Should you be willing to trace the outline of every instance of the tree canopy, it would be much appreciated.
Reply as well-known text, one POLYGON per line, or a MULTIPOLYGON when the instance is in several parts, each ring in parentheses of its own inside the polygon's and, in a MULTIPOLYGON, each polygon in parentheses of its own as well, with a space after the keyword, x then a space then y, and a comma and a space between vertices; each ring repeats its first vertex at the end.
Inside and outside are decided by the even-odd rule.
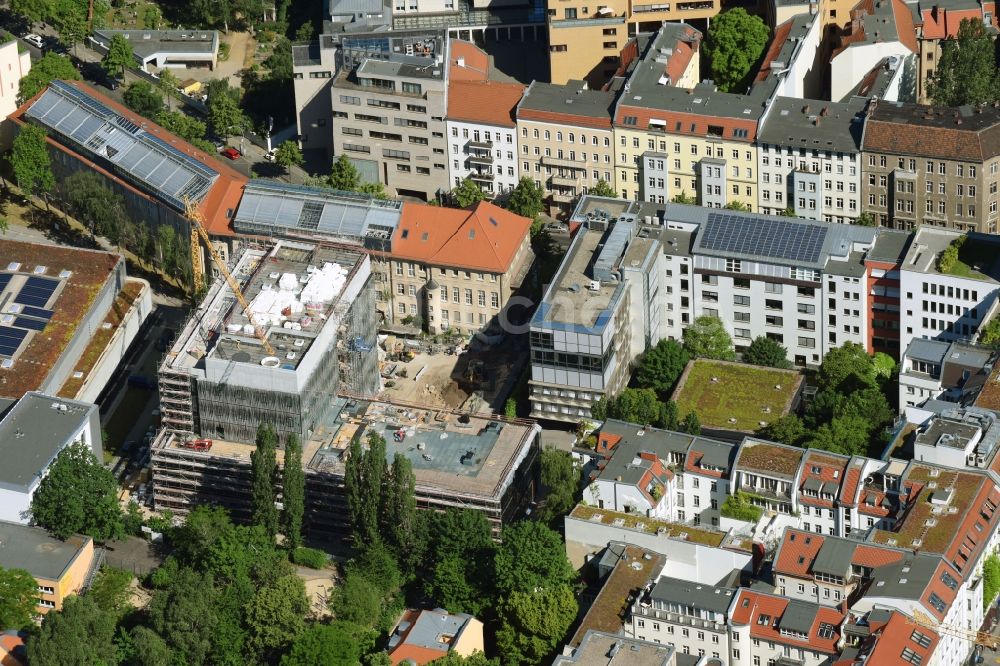
POLYGON ((269 424, 262 424, 258 429, 256 439, 256 447, 251 453, 251 507, 253 524, 261 527, 273 538, 278 530, 278 516, 274 486, 277 476, 276 450, 278 438, 274 428, 269 424))
POLYGON ((163 109, 164 101, 160 93, 148 81, 137 81, 129 85, 123 96, 126 106, 141 116, 154 120, 163 109))
POLYGON ((305 495, 305 480, 302 465, 302 446, 297 436, 291 435, 286 442, 282 474, 282 502, 283 506, 282 521, 282 529, 288 549, 293 552, 302 545, 302 531, 304 515, 305 495))
POLYGON ((100 542, 123 536, 122 514, 117 497, 118 488, 115 476, 98 461, 89 448, 82 444, 74 444, 62 450, 39 485, 32 499, 31 516, 35 523, 47 529, 62 540, 78 533, 88 535, 100 542))
POLYGON ((671 401, 662 402, 652 389, 643 389, 625 388, 617 396, 603 397, 592 406, 591 413, 592 417, 600 421, 611 418, 634 423, 649 424, 662 428, 673 429, 677 428, 677 412, 676 405, 671 401))
POLYGON ((770 36, 768 28, 760 17, 749 14, 743 7, 734 7, 712 18, 703 47, 707 60, 710 64, 709 71, 712 79, 722 92, 741 92, 740 85, 746 78, 763 54, 770 36))
POLYGON ((115 632, 116 621, 114 616, 101 610, 87 595, 67 597, 61 611, 46 614, 38 631, 27 643, 29 663, 51 666, 78 666, 82 664, 117 664, 116 649, 113 639, 115 632))
POLYGON ((64 58, 53 52, 48 52, 38 60, 33 61, 29 73, 20 80, 18 92, 18 103, 23 103, 30 99, 40 92, 54 80, 80 80, 81 76, 69 58, 64 58))
POLYGON ((359 172, 351 160, 346 155, 341 154, 334 163, 330 178, 331 185, 334 189, 346 191, 355 191, 359 186, 361 180, 359 172))
POLYGON ((507 209, 521 216, 534 219, 544 210, 544 192, 542 188, 536 185, 532 179, 526 176, 520 179, 517 185, 507 198, 506 205, 507 209))
POLYGON ((46 141, 46 131, 35 125, 28 124, 20 127, 17 135, 14 139, 11 153, 9 158, 18 186, 29 196, 46 194, 52 191, 55 184, 55 179, 51 166, 51 160, 46 141))
POLYGON ((614 189, 607 181, 600 179, 595 184, 589 191, 588 194, 595 196, 613 198, 617 198, 618 194, 614 189))
POLYGON ((787 350, 779 343, 765 336, 757 336, 743 353, 743 361, 749 364, 768 367, 791 369, 792 365, 787 356, 787 350))
POLYGON ((994 39, 981 19, 967 18, 960 22, 957 38, 944 40, 941 44, 941 56, 933 73, 928 79, 928 94, 935 105, 949 106, 976 105, 993 101, 1000 97, 1000 78, 997 67, 994 39))
POLYGON ((241 134, 249 127, 249 121, 240 106, 240 90, 230 86, 226 79, 216 79, 209 82, 207 86, 208 102, 208 123, 212 131, 217 135, 227 139, 231 136, 241 134))
POLYGON ((641 359, 636 375, 636 381, 639 387, 652 389, 662 396, 669 395, 691 357, 682 344, 673 339, 661 339, 655 346, 647 351, 641 359))
POLYGON ((543 505, 540 511, 540 519, 550 523, 560 519, 574 507, 577 501, 577 495, 580 489, 581 474, 577 469, 569 452, 549 447, 542 451, 540 458, 541 478, 542 483, 548 491, 543 505))
POLYGON ((480 201, 484 200, 486 197, 481 188, 470 178, 466 178, 461 181, 459 185, 452 189, 451 195, 458 207, 465 208, 472 206, 480 201))
POLYGON ((712 316, 704 315, 695 319, 683 332, 683 346, 692 357, 722 360, 736 360, 732 340, 720 319, 712 316))
POLYGON ((275 151, 275 163, 288 169, 293 166, 301 166, 304 161, 302 153, 298 145, 295 141, 285 141, 279 145, 275 151))
POLYGON ((124 79, 126 69, 139 67, 137 62, 136 62, 130 42, 121 34, 114 34, 102 61, 102 66, 110 77, 124 79))
POLYGON ((38 584, 32 574, 23 569, 15 568, 6 569, 0 566, 0 627, 11 629, 21 629, 31 626, 35 613, 38 595, 38 584))

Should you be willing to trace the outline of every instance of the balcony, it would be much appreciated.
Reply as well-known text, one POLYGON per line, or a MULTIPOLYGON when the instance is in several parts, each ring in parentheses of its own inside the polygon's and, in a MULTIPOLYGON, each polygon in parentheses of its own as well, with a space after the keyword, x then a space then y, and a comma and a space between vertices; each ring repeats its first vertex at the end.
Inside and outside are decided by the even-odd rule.
POLYGON ((553 191, 550 196, 552 201, 556 203, 572 203, 576 198, 576 194, 564 192, 553 191))
POLYGON ((587 162, 584 160, 579 161, 559 158, 550 156, 542 156, 541 161, 542 165, 560 168, 567 168, 577 170, 581 170, 586 168, 587 162))
POLYGON ((494 144, 490 141, 482 141, 470 140, 466 145, 467 149, 474 150, 491 151, 494 144))
POLYGON ((559 176, 552 176, 550 179, 550 183, 555 186, 558 186, 566 188, 575 188, 580 184, 578 178, 570 178, 559 176))
POLYGON ((467 161, 471 164, 476 164, 481 165, 492 166, 494 160, 492 156, 488 154, 482 155, 473 154, 468 156, 467 161))
POLYGON ((494 174, 490 171, 474 171, 470 172, 469 176, 473 181, 488 182, 493 182, 494 178, 494 174))

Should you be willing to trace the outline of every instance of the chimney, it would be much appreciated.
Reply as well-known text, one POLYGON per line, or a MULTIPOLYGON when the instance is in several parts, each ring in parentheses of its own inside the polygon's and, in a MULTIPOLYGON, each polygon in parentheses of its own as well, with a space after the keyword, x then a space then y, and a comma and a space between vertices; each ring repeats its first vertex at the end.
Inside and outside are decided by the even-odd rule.
POLYGON ((804 114, 808 115, 810 111, 810 107, 811 106, 807 105, 803 107, 802 112, 804 114))
POLYGON ((464 57, 458 57, 457 60, 457 66, 461 67, 465 67, 465 61, 464 57))
POLYGON ((827 116, 829 112, 829 108, 828 106, 824 106, 820 112, 820 116, 823 117, 827 116))

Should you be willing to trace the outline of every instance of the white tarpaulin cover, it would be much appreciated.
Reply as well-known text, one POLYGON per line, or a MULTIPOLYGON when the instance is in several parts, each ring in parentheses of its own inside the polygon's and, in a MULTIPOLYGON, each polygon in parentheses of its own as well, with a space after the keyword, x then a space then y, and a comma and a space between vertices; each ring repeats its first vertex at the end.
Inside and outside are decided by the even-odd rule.
POLYGON ((341 292, 346 281, 347 270, 337 263, 325 263, 321 269, 316 269, 310 275, 304 287, 298 293, 299 283, 294 273, 284 273, 278 281, 277 288, 267 285, 250 303, 250 310, 259 325, 279 325, 290 316, 301 315, 305 310, 304 303, 329 303, 341 292))

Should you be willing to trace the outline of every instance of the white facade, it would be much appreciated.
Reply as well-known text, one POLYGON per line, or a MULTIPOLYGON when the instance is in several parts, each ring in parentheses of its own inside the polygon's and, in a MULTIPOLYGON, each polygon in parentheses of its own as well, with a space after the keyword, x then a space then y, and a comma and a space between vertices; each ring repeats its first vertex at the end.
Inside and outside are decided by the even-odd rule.
POLYGON ((446 124, 449 147, 449 180, 452 186, 457 186, 463 179, 471 177, 481 189, 491 197, 513 190, 519 181, 517 132, 514 125, 501 126, 448 119, 446 124))
MULTIPOLYGON (((880 61, 887 58, 894 58, 898 61, 912 60, 912 52, 898 40, 852 44, 830 60, 831 99, 840 100, 849 94, 861 80, 880 61)), ((913 86, 915 94, 915 80, 913 86)))
POLYGON ((820 221, 845 223, 854 220, 861 214, 861 182, 860 151, 846 152, 762 144, 758 151, 758 202, 761 212, 776 214, 792 207, 797 216, 820 221))
POLYGON ((19 43, 16 39, 12 40, 0 46, 0 116, 5 118, 14 112, 17 108, 17 98, 20 80, 29 73, 31 66, 30 53, 26 50, 22 52, 19 49, 19 43))

